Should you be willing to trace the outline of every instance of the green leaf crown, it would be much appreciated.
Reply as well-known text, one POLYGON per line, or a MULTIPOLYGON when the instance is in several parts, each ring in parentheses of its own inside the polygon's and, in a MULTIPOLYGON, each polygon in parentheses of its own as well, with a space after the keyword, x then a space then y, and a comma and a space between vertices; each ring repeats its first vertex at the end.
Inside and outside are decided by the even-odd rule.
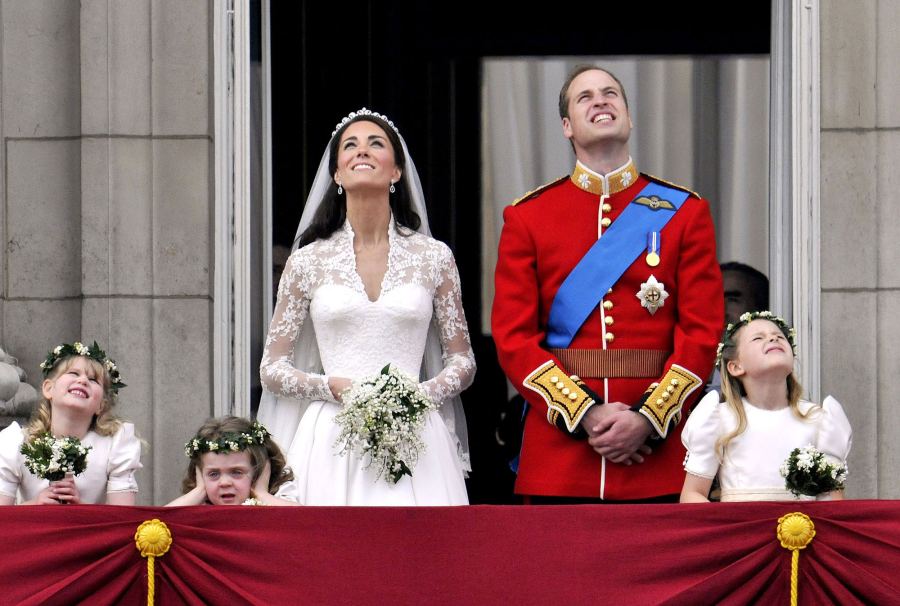
POLYGON ((740 316, 738 322, 734 323, 729 323, 726 328, 722 342, 718 344, 716 356, 716 363, 717 367, 721 363, 723 349, 727 346, 735 346, 733 339, 737 331, 742 327, 757 319, 762 319, 770 321, 777 325, 788 340, 792 348, 792 352, 796 357, 796 331, 782 318, 773 314, 771 311, 757 311, 755 312, 746 312, 740 316))
POLYGON ((266 428, 257 421, 253 421, 249 431, 237 433, 232 432, 223 434, 216 440, 204 438, 198 435, 188 441, 185 445, 185 455, 190 458, 198 454, 210 452, 227 454, 244 450, 250 446, 257 445, 264 445, 270 434, 266 428))
POLYGON ((82 356, 90 358, 101 364, 109 374, 111 391, 117 393, 119 389, 127 386, 122 380, 115 361, 108 357, 103 349, 95 342, 89 347, 77 341, 71 344, 64 343, 57 346, 47 354, 46 358, 40 365, 44 377, 48 376, 59 361, 65 358, 75 356, 82 356))

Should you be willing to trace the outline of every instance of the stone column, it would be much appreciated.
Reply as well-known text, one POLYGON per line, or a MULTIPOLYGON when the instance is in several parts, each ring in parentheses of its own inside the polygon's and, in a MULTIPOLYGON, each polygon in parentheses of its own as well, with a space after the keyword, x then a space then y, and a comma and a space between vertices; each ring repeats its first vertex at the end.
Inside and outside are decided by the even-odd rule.
POLYGON ((81 3, 81 57, 83 242, 82 269, 85 300, 82 317, 85 333, 97 334, 120 359, 120 365, 128 374, 129 387, 122 394, 122 415, 132 419, 149 445, 142 485, 143 500, 161 504, 177 495, 185 463, 182 445, 211 412, 211 258, 213 205, 211 185, 211 6, 205 2, 170 0, 115 2, 91 0, 81 3))
POLYGON ((119 415, 133 422, 146 443, 139 502, 162 504, 177 495, 185 467, 182 445, 211 412, 213 191, 212 186, 212 4, 195 0, 81 0, 2 0, 0 7, 3 47, 2 114, 6 224, 4 262, 2 345, 17 353, 34 384, 38 365, 47 349, 61 340, 96 339, 116 358, 128 387, 121 391, 119 415))
POLYGON ((2 284, 2 322, 0 346, 15 353, 33 385, 40 384, 39 364, 51 344, 64 337, 70 339, 81 334, 81 290, 80 123, 79 4, 60 0, 39 0, 33 3, 4 0, 0 5, 0 33, 2 64, 0 71, 0 126, 3 142, 0 152, 4 246, 0 252, 4 273, 2 284))
POLYGON ((864 0, 850 4, 829 0, 822 2, 821 23, 822 134, 821 143, 822 374, 823 394, 832 393, 842 402, 853 426, 855 437, 850 460, 850 497, 900 498, 900 488, 895 471, 900 461, 900 404, 896 378, 900 373, 900 265, 896 261, 900 252, 900 227, 898 221, 900 178, 900 108, 895 100, 900 89, 896 60, 900 52, 900 7, 896 3, 864 0))
POLYGON ((900 3, 880 1, 877 5, 875 35, 876 39, 875 124, 876 155, 875 198, 877 202, 878 287, 877 296, 878 369, 877 414, 879 430, 878 449, 878 497, 900 499, 900 485, 896 471, 900 463, 900 391, 897 384, 900 373, 900 158, 900 74, 896 60, 900 55, 900 3))

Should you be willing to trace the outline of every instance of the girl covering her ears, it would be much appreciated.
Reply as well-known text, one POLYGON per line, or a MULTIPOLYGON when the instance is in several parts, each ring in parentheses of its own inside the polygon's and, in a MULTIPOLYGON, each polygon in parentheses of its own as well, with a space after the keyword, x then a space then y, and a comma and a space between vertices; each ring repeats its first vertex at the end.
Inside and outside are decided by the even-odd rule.
POLYGON ((167 506, 205 505, 297 505, 292 471, 285 464, 284 455, 267 430, 260 424, 241 417, 226 416, 207 420, 185 447, 185 453, 190 460, 183 482, 183 495, 170 502, 167 506))
POLYGON ((41 367, 45 378, 41 386, 42 398, 28 426, 23 429, 15 422, 0 433, 0 505, 23 504, 70 504, 103 503, 117 505, 134 505, 138 487, 133 474, 140 468, 141 441, 135 436, 133 424, 118 420, 111 411, 116 403, 118 390, 125 387, 115 364, 95 342, 89 347, 77 342, 61 344, 49 352, 41 367), (25 468, 25 456, 19 451, 23 443, 46 432, 57 438, 71 436, 79 439, 83 445, 89 447, 86 470, 80 475, 53 482, 38 477, 25 468))
MULTIPOLYGON (((697 405, 686 422, 682 437, 687 452, 684 467, 687 471, 680 502, 706 502, 713 479, 718 475, 722 501, 809 500, 815 497, 795 496, 785 488, 785 481, 778 471, 793 449, 811 444, 824 453, 830 462, 845 465, 851 446, 852 431, 841 405, 829 395, 821 406, 801 399, 802 389, 794 374, 794 332, 783 319, 767 311, 744 313, 737 323, 728 325, 720 349, 719 369, 722 377, 722 402, 717 391, 710 392, 697 405)), ((842 491, 833 491, 823 498, 841 499, 842 491)))

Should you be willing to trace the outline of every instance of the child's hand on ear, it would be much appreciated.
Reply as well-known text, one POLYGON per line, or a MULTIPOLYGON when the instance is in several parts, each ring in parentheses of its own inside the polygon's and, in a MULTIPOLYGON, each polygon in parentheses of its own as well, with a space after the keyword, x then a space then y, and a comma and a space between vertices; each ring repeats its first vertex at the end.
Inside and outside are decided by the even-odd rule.
POLYGON ((202 471, 199 465, 195 467, 195 487, 185 494, 168 503, 166 506, 189 506, 208 505, 206 490, 202 471))
POLYGON ((270 460, 267 460, 260 473, 251 490, 251 496, 257 499, 262 505, 283 506, 295 506, 297 503, 272 495, 269 491, 269 485, 271 477, 271 465, 270 460))
POLYGON ((199 465, 195 467, 195 483, 196 485, 194 489, 188 493, 198 505, 203 504, 209 504, 208 501, 204 480, 203 473, 199 465))
POLYGON ((268 494, 271 475, 271 465, 269 460, 267 459, 259 476, 253 486, 253 491, 255 495, 268 494))

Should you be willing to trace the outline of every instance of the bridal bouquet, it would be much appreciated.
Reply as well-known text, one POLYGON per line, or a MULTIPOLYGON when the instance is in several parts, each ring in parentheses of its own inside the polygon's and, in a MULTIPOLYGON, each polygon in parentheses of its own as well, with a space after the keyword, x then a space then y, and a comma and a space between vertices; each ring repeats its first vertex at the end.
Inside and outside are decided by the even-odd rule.
POLYGON ((74 437, 55 438, 48 433, 44 433, 21 445, 20 452, 25 455, 25 466, 33 474, 40 478, 52 481, 62 480, 67 473, 78 475, 85 471, 87 464, 87 454, 91 447, 82 445, 80 441, 74 437))
POLYGON ((365 468, 375 465, 379 478, 384 474, 391 483, 396 483, 405 475, 412 475, 412 469, 425 445, 420 436, 426 412, 436 407, 420 390, 415 381, 389 364, 383 368, 379 374, 356 381, 343 394, 344 408, 334 419, 342 430, 334 446, 341 446, 341 454, 354 451, 361 457, 367 454, 371 457, 365 468))
POLYGON ((780 473, 785 479, 785 487, 797 496, 801 495, 814 496, 836 490, 842 490, 847 477, 847 470, 846 466, 829 462, 824 454, 811 445, 801 448, 795 448, 780 468, 780 473))

